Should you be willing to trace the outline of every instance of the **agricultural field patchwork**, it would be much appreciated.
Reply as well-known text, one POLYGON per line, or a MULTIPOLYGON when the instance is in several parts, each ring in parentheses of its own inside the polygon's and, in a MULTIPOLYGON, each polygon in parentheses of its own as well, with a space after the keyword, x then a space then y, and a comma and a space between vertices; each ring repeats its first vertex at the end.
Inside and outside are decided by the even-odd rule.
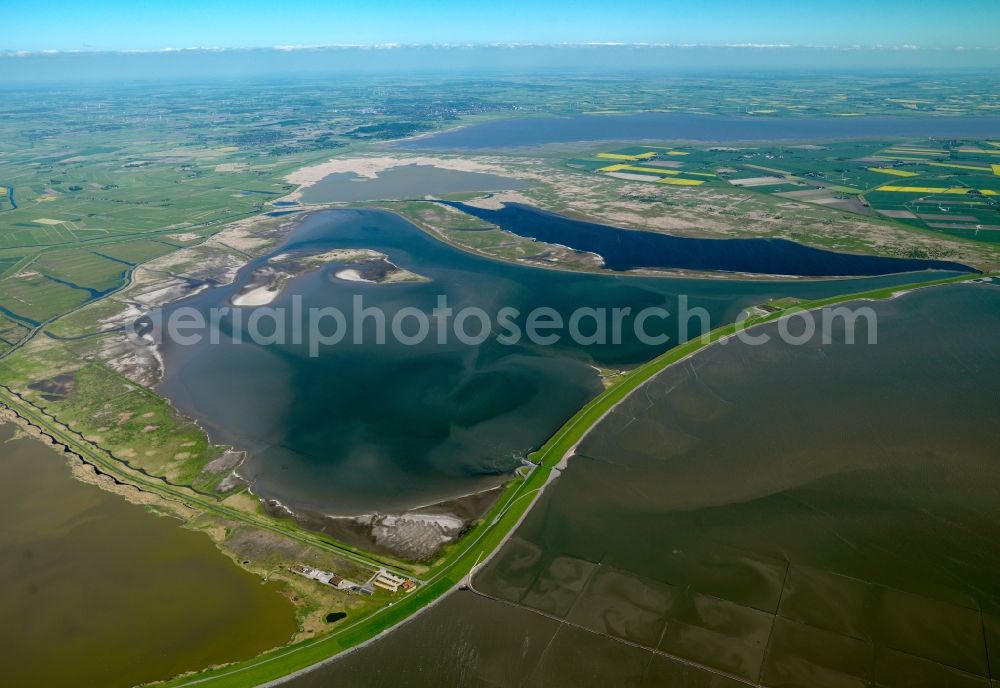
POLYGON ((662 146, 637 146, 617 150, 597 152, 592 158, 572 159, 566 163, 570 168, 591 171, 616 178, 637 181, 646 181, 679 186, 699 186, 717 175, 706 168, 700 169, 677 162, 678 158, 689 155, 689 151, 662 146), (607 161, 615 161, 610 165, 607 161))
POLYGON ((984 243, 1000 243, 1000 146, 990 141, 949 141, 923 140, 905 143, 859 142, 796 145, 722 146, 699 148, 677 148, 641 146, 598 152, 591 157, 572 158, 564 163, 570 169, 623 179, 678 186, 723 186, 800 203, 822 206, 857 215, 882 218, 920 229, 984 243))
MULTIPOLYGON (((93 92, 44 96, 47 112, 59 113, 57 128, 38 116, 37 95, 10 94, 5 103, 9 114, 0 124, 0 140, 17 143, 0 156, 0 315, 18 325, 0 332, 0 347, 14 344, 23 330, 49 322, 124 286, 135 266, 208 238, 226 223, 268 211, 266 204, 295 188, 282 179, 289 171, 327 156, 340 143, 315 139, 315 131, 284 135, 279 147, 273 133, 255 136, 246 109, 225 121, 174 99, 176 94, 167 87, 144 102, 119 93, 112 95, 93 92), (83 109, 68 107, 61 99, 77 99, 83 109)), ((278 110, 262 104, 259 117, 270 117, 278 110)))

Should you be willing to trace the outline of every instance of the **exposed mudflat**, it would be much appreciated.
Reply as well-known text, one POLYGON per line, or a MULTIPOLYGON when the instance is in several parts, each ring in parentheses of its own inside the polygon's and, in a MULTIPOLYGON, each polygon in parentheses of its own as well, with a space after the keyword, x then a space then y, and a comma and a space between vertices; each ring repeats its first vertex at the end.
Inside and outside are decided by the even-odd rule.
MULTIPOLYGON (((373 551, 383 552, 414 561, 425 561, 433 558, 443 545, 454 541, 478 520, 483 517, 499 496, 503 488, 499 487, 404 512, 392 514, 375 513, 348 517, 331 516, 306 511, 292 512, 299 525, 326 533, 341 541, 373 551)), ((289 510, 271 500, 264 500, 268 510, 276 515, 288 516, 289 510)))

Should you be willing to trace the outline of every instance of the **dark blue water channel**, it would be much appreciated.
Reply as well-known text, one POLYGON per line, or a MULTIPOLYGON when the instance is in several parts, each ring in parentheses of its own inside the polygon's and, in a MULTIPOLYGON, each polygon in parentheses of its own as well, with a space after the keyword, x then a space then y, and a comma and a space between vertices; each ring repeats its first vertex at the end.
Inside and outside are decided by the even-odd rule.
POLYGON ((608 269, 621 271, 639 268, 655 268, 748 273, 770 275, 821 277, 828 276, 866 276, 925 270, 974 271, 967 266, 951 261, 911 259, 839 253, 810 247, 784 239, 764 238, 732 239, 708 239, 673 236, 656 232, 630 230, 572 219, 522 204, 507 204, 497 210, 481 208, 457 202, 443 202, 517 235, 600 255, 608 269))

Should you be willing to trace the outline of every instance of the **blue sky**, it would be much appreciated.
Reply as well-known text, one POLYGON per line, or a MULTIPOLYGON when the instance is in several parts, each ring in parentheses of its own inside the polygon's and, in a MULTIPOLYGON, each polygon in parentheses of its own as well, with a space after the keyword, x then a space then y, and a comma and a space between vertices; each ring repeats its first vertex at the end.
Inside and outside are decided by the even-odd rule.
POLYGON ((7 0, 0 14, 0 50, 151 50, 198 47, 233 48, 308 45, 442 44, 512 42, 545 44, 599 42, 698 44, 779 44, 832 46, 913 45, 929 48, 997 48, 1000 44, 1000 3, 996 0, 798 0, 542 0, 495 0, 489 3, 464 0, 267 1, 257 0, 86 0, 7 0))

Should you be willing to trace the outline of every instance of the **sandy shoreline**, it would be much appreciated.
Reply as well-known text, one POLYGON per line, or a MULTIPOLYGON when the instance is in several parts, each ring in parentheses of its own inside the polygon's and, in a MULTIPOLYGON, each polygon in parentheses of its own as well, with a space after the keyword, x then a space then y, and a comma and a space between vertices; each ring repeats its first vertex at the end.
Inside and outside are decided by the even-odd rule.
POLYGON ((280 291, 271 289, 269 286, 261 286, 240 294, 231 299, 233 306, 256 306, 267 305, 274 301, 280 291))
POLYGON ((375 283, 374 280, 365 279, 358 270, 352 268, 341 270, 335 273, 335 277, 342 280, 354 282, 371 283, 375 283))
POLYGON ((408 166, 424 166, 459 172, 481 173, 510 176, 510 170, 500 163, 500 159, 487 157, 472 159, 465 157, 449 157, 418 155, 414 156, 398 155, 372 155, 347 158, 335 158, 326 162, 301 168, 284 177, 287 182, 298 185, 296 190, 272 202, 277 203, 299 201, 304 190, 332 174, 351 173, 362 179, 376 179, 380 173, 397 167, 408 166))
POLYGON ((371 249, 334 249, 321 252, 285 252, 272 256, 256 268, 238 293, 230 298, 230 304, 239 307, 252 307, 268 305, 280 297, 286 287, 292 280, 321 269, 328 265, 339 263, 355 266, 342 268, 334 276, 345 281, 373 283, 400 281, 415 281, 422 278, 391 263, 385 254, 371 249), (380 279, 369 279, 372 266, 381 266, 374 273, 380 275, 380 279))

